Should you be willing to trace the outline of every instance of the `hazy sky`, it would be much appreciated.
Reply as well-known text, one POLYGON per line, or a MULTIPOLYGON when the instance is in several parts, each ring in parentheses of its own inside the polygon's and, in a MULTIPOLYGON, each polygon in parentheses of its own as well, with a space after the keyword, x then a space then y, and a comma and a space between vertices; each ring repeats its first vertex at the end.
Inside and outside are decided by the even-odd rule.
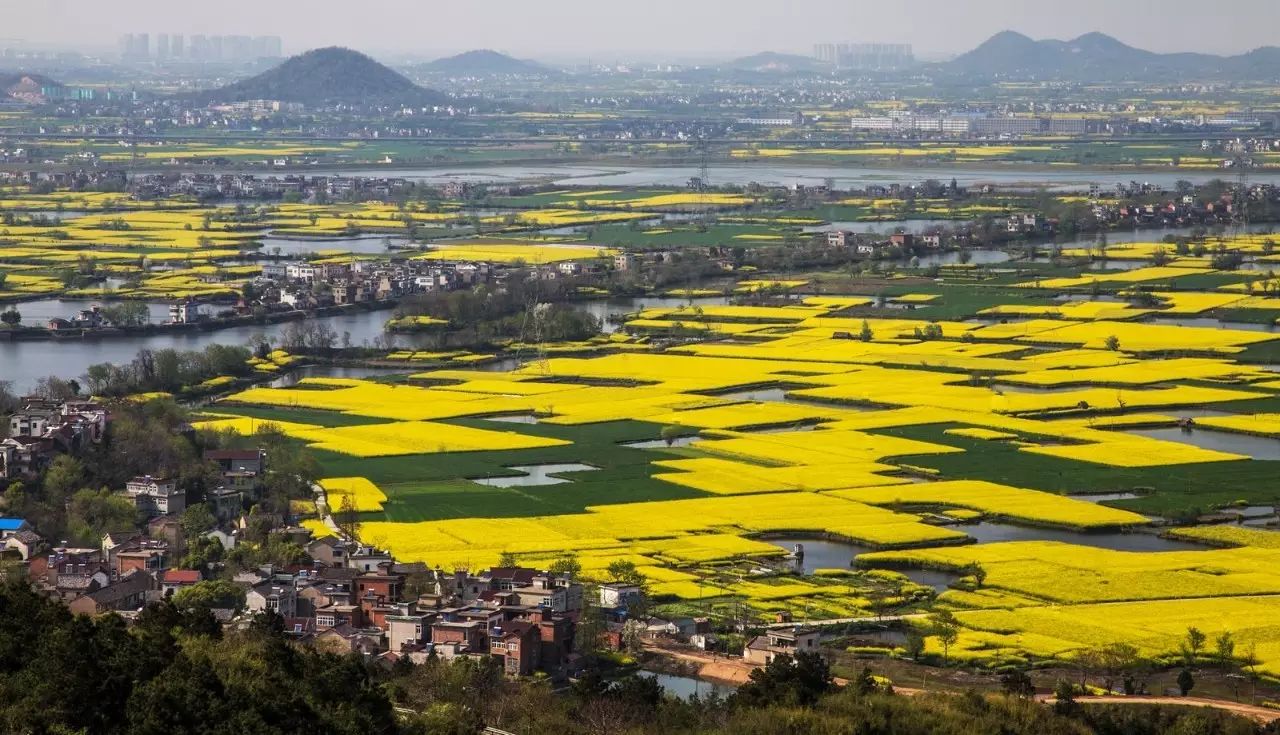
POLYGON ((828 41, 911 42, 923 58, 967 50, 998 30, 1014 29, 1037 38, 1068 38, 1097 29, 1136 46, 1159 51, 1192 50, 1235 53, 1280 41, 1274 31, 1280 18, 1280 0, 1232 0, 1216 5, 1197 0, 749 0, 646 0, 625 3, 609 0, 305 0, 0 0, 0 45, 18 40, 33 43, 109 47, 121 32, 141 32, 269 34, 282 36, 288 53, 322 45, 342 44, 372 53, 414 53, 426 56, 475 48, 492 48, 527 57, 612 59, 634 57, 707 58, 749 54, 761 50, 809 52, 814 43, 828 41))

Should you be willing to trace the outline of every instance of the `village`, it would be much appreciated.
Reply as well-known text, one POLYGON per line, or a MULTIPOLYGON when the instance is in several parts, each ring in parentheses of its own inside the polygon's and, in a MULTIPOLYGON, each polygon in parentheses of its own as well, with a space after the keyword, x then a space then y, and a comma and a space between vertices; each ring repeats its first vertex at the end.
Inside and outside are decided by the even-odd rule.
MULTIPOLYGON (((99 547, 79 547, 43 535, 22 517, 0 517, 0 556, 9 575, 22 575, 41 593, 81 615, 119 614, 128 621, 154 602, 183 598, 182 591, 202 586, 217 593, 208 608, 226 627, 244 626, 260 613, 278 617, 285 634, 297 643, 336 653, 354 653, 388 666, 403 658, 419 664, 431 656, 446 659, 495 657, 509 676, 545 675, 560 681, 579 672, 583 664, 578 627, 585 613, 603 624, 590 629, 603 650, 624 651, 663 645, 706 651, 717 643, 707 617, 668 619, 648 616, 645 586, 635 579, 586 584, 570 571, 550 571, 514 566, 470 570, 430 568, 422 563, 400 563, 389 553, 347 537, 331 515, 325 518, 332 534, 319 536, 284 515, 266 516, 268 536, 299 547, 305 554, 295 563, 242 570, 220 580, 178 565, 191 544, 215 542, 229 552, 265 519, 255 509, 270 458, 263 449, 206 449, 201 458, 216 469, 221 483, 194 504, 171 477, 138 476, 116 492, 135 507, 139 526, 103 533, 99 547), (213 516, 214 525, 193 539, 183 515, 195 504, 213 516)), ((104 406, 88 401, 62 402, 28 398, 23 409, 9 417, 8 437, 0 442, 0 481, 36 478, 57 455, 79 453, 104 440, 112 414, 104 406)), ((817 648, 818 632, 797 627, 771 630, 747 643, 744 662, 763 666, 777 654, 817 648)))

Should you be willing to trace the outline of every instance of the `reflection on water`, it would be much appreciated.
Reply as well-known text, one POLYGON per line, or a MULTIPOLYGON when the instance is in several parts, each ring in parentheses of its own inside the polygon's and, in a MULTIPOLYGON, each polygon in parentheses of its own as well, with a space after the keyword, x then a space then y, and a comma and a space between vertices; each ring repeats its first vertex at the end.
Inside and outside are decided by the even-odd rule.
MULTIPOLYGON (((66 378, 77 378, 84 374, 90 365, 107 362, 118 364, 131 362, 140 349, 200 350, 212 344, 244 345, 257 335, 263 335, 280 345, 281 336, 293 322, 245 325, 210 331, 196 330, 100 339, 88 338, 0 342, 0 376, 12 381, 16 391, 30 390, 38 379, 53 374, 66 378)), ((334 316, 318 317, 313 321, 326 323, 340 338, 347 334, 352 346, 391 347, 408 349, 430 347, 432 335, 384 335, 383 326, 392 313, 388 310, 356 311, 334 316)))
MULTIPOLYGON (((1009 253, 999 250, 969 250, 968 255, 968 263, 974 265, 988 265, 1008 262, 1011 258, 1009 253)), ((940 266, 960 264, 963 260, 961 251, 950 251, 952 252, 927 254, 918 258, 919 267, 926 268, 936 265, 940 266)))
POLYGON ((411 370, 397 368, 312 365, 299 368, 273 381, 269 385, 274 388, 287 388, 297 385, 303 378, 329 378, 368 379, 400 374, 408 374, 411 370))
POLYGON ((538 417, 532 414, 521 414, 519 415, 505 415, 481 417, 482 420, 504 423, 532 425, 540 423, 538 417))
POLYGON ((412 242, 408 237, 397 235, 364 235, 352 237, 316 239, 269 235, 261 239, 262 245, 260 253, 270 255, 278 252, 282 255, 297 256, 329 250, 338 250, 358 254, 385 254, 391 249, 404 247, 412 242))
MULTIPOLYGON (((1209 547, 1190 542, 1165 538, 1150 533, 1132 532, 1079 533, 1067 530, 984 521, 979 523, 956 525, 955 529, 965 532, 980 544, 1022 541, 1051 541, 1113 550, 1151 552, 1204 550, 1209 547)), ((818 569, 848 569, 858 556, 875 550, 866 546, 811 536, 796 535, 783 538, 760 539, 768 543, 791 552, 797 551, 797 544, 803 547, 804 557, 793 559, 794 568, 802 574, 811 574, 818 569)), ((914 582, 943 591, 962 575, 940 570, 904 568, 899 570, 914 582)), ((1089 498, 1099 502, 1106 499, 1127 499, 1130 494, 1120 493, 1107 496, 1100 495, 1089 498)))
POLYGON ((685 436, 673 438, 672 440, 660 439, 630 442, 623 443, 622 446, 637 449, 662 449, 684 447, 688 446, 699 440, 699 436, 685 436))
MULTIPOLYGON (((837 189, 864 188, 869 185, 918 184, 927 179, 947 181, 954 178, 960 186, 972 187, 986 184, 1014 188, 1047 188, 1052 191, 1086 191, 1093 183, 1105 188, 1133 179, 1171 190, 1181 178, 1198 185, 1222 176, 1217 171, 1136 172, 1130 173, 1063 169, 1059 167, 926 167, 901 169, 838 165, 788 165, 775 162, 712 165, 706 175, 718 185, 746 185, 753 182, 766 186, 821 185, 829 180, 837 189)), ((360 170, 308 169, 309 174, 377 177, 388 176, 401 177, 420 182, 443 183, 450 181, 505 182, 544 180, 559 186, 686 186, 690 178, 703 175, 698 166, 655 166, 628 168, 621 166, 589 166, 572 164, 467 166, 453 164, 446 167, 424 167, 412 169, 374 168, 360 170)), ((1280 173, 1259 171, 1250 175, 1260 183, 1280 182, 1280 173)), ((1108 233, 1113 242, 1123 233, 1108 233)))
POLYGON ((713 693, 722 697, 726 697, 736 692, 736 687, 730 684, 715 682, 694 678, 642 670, 635 673, 637 676, 654 679, 663 689, 666 694, 682 699, 689 699, 696 695, 705 698, 713 693))
POLYGON ((1130 492, 1118 492, 1116 493, 1080 494, 1067 496, 1077 500, 1095 503, 1101 503, 1122 500, 1138 499, 1141 496, 1130 492))
POLYGON ((590 465, 575 463, 547 464, 509 467, 508 469, 524 473, 518 476, 471 479, 471 482, 494 487, 543 486, 561 484, 573 481, 569 479, 553 476, 558 474, 593 471, 600 469, 590 465))
POLYGON ((1227 322, 1205 317, 1157 317, 1146 320, 1146 323, 1173 326, 1266 332, 1276 332, 1276 325, 1271 323, 1227 322))
POLYGON ((1256 460, 1280 461, 1280 440, 1263 437, 1216 431, 1204 428, 1175 428, 1133 429, 1123 432, 1131 434, 1186 444, 1205 449, 1248 456, 1256 460))
POLYGON ((879 234, 903 232, 921 233, 929 229, 953 227, 964 224, 964 221, 952 220, 918 219, 900 219, 873 222, 863 221, 832 221, 823 225, 809 226, 803 228, 804 232, 814 233, 836 231, 850 231, 858 233, 875 233, 879 234))
POLYGON ((606 333, 613 333, 621 326, 613 320, 648 309, 664 309, 705 307, 725 305, 729 303, 729 297, 676 298, 672 297, 638 297, 589 301, 575 304, 576 309, 591 314, 600 322, 602 331, 606 333))
MULTIPOLYGON (((5 302, 0 305, 0 312, 12 307, 21 314, 22 324, 32 327, 43 327, 50 320, 56 318, 69 319, 76 316, 79 311, 89 309, 95 306, 104 306, 119 305, 120 301, 47 298, 20 302, 5 302)), ((147 306, 149 323, 154 324, 162 324, 169 322, 169 306, 168 302, 152 301, 142 302, 147 306)))
POLYGON ((1189 542, 1163 538, 1154 534, 1139 532, 1126 533, 1122 532, 1082 533, 1061 529, 1034 527, 984 521, 974 524, 967 524, 955 527, 982 543, 995 543, 1019 541, 1051 541, 1121 551, 1137 551, 1148 552, 1205 550, 1204 546, 1189 542))
MULTIPOLYGON (((791 552, 795 551, 798 545, 803 547, 804 555, 792 560, 793 568, 801 574, 809 575, 820 569, 850 569, 855 558, 861 554, 875 551, 869 547, 815 537, 801 536, 789 536, 785 538, 760 539, 768 543, 791 552)), ((914 582, 941 591, 946 589, 961 575, 939 570, 913 569, 898 570, 914 582)))

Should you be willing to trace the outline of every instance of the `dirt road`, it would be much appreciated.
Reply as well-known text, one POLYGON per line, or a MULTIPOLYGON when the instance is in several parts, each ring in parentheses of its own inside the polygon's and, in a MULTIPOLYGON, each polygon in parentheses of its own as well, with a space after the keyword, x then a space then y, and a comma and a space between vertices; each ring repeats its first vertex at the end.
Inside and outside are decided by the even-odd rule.
MULTIPOLYGON (((1259 706, 1224 700, 1194 697, 1152 696, 1134 696, 1097 696, 1077 697, 1076 701, 1080 703, 1118 704, 1123 705, 1153 704, 1186 706, 1210 708, 1227 711, 1264 724, 1280 719, 1280 711, 1259 706)), ((1051 696, 1044 696, 1045 701, 1052 700, 1051 696)))
MULTIPOLYGON (((1083 704, 1140 705, 1149 704, 1187 706, 1212 708, 1230 712, 1263 724, 1280 719, 1280 711, 1258 706, 1224 700, 1194 697, 1148 696, 1087 696, 1077 697, 1076 701, 1083 704)), ((673 659, 696 665, 698 678, 735 684, 742 684, 749 680, 749 674, 756 667, 738 658, 728 658, 698 651, 672 649, 650 646, 646 650, 673 659)), ((906 696, 915 696, 921 694, 923 690, 894 685, 894 693, 906 696)), ((1053 695, 1038 695, 1037 700, 1051 703, 1053 695)), ((844 685, 848 681, 837 678, 835 684, 844 685)))

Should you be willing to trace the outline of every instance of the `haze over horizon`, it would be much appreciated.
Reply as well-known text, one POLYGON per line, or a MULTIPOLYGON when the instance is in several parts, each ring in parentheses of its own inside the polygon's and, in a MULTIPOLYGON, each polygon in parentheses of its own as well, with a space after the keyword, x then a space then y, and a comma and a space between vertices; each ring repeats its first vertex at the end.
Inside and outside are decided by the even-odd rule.
POLYGON ((808 54, 816 42, 912 43, 920 58, 929 59, 968 51, 998 31, 1014 30, 1036 38, 1067 39, 1098 30, 1136 47, 1159 52, 1194 51, 1232 55, 1277 42, 1271 26, 1256 20, 1275 11, 1274 0, 1235 0, 1231 18, 1215 17, 1211 26, 1186 21, 1205 7, 1190 0, 1164 0, 1160 12, 1143 15, 1140 24, 1106 0, 1049 3, 1012 0, 919 0, 909 5, 887 5, 867 0, 796 0, 787 4, 757 0, 701 0, 697 3, 649 0, 642 14, 620 9, 605 2, 581 0, 493 0, 484 4, 429 4, 407 0, 385 0, 369 12, 353 13, 351 5, 337 0, 268 3, 234 0, 202 5, 177 4, 167 0, 122 0, 106 3, 89 0, 44 0, 39 3, 15 3, 5 14, 9 22, 0 43, 97 50, 115 47, 117 35, 132 32, 202 34, 279 35, 289 55, 319 46, 344 45, 377 55, 439 56, 475 48, 492 48, 518 56, 549 59, 703 59, 742 56, 766 50, 808 54))

